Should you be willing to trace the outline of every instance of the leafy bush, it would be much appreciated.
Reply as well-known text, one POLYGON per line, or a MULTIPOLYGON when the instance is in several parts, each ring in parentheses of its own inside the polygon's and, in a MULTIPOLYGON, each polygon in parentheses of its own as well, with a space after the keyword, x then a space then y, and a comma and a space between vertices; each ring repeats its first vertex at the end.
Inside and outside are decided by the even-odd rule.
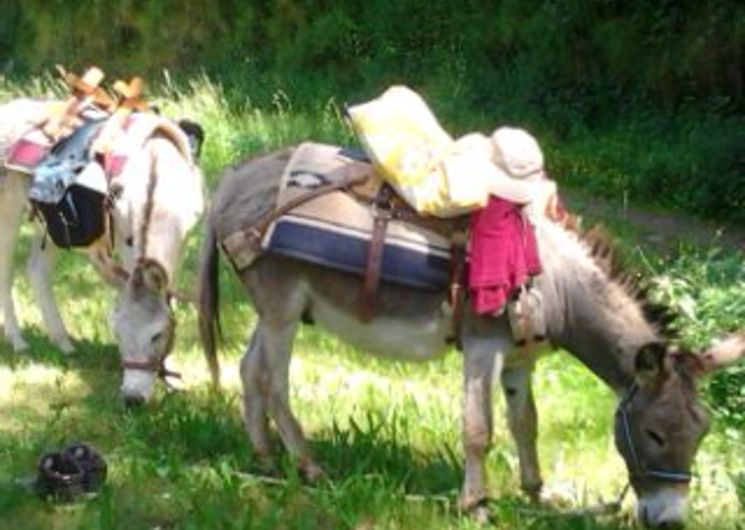
POLYGON ((742 49, 745 44, 745 4, 731 0, 657 2, 504 0, 428 1, 284 0, 280 2, 213 0, 143 2, 86 0, 4 0, 0 9, 0 67, 11 73, 37 73, 59 62, 78 69, 97 62, 113 76, 128 76, 135 72, 157 79, 164 71, 178 78, 202 72, 219 83, 230 106, 273 107, 278 90, 287 95, 296 110, 315 112, 333 98, 338 105, 370 98, 392 83, 407 83, 421 90, 448 128, 457 133, 509 123, 527 126, 545 140, 553 173, 570 183, 617 196, 622 193, 714 218, 745 223, 745 190, 740 146, 745 145, 745 126, 742 115, 742 49))
MULTIPOLYGON (((716 249, 707 252, 687 249, 675 258, 661 265, 655 291, 659 299, 672 306, 680 315, 677 324, 683 342, 695 348, 705 348, 712 338, 721 336, 728 331, 745 328, 745 255, 741 252, 726 252, 716 249)), ((745 365, 740 363, 719 372, 709 379, 706 386, 707 394, 714 409, 728 424, 741 429, 745 427, 745 365)))

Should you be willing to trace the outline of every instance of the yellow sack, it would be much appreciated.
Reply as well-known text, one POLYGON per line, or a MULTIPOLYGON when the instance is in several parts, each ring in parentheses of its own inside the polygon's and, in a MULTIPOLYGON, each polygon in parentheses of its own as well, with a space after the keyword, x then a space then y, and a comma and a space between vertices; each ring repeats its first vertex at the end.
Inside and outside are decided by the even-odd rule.
MULTIPOLYGON (((462 155, 464 150, 442 128, 422 98, 415 92, 404 86, 392 86, 377 99, 349 108, 350 121, 362 144, 379 172, 413 208, 422 213, 442 217, 456 216, 484 206, 488 197, 487 181, 479 171, 475 173, 467 170, 470 165, 462 155), (451 158, 458 154, 458 161, 451 158)), ((482 163, 491 165, 488 158, 482 163)))

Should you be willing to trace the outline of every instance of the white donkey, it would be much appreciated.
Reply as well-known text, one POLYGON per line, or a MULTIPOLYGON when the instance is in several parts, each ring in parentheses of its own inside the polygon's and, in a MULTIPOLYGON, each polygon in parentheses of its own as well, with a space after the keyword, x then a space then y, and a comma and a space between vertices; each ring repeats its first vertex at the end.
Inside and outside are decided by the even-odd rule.
MULTIPOLYGON (((152 379, 164 370, 163 361, 172 346, 175 325, 169 302, 171 285, 176 275, 185 238, 204 210, 204 187, 201 172, 193 163, 186 134, 174 127, 167 130, 156 129, 129 158, 124 168, 111 185, 117 189, 111 210, 112 233, 118 264, 99 251, 88 251, 93 262, 105 279, 120 289, 112 320, 122 359, 124 375, 121 391, 124 397, 140 394, 139 388, 152 386, 152 379)), ((7 156, 9 147, 44 117, 46 101, 19 99, 0 105, 0 315, 4 316, 5 336, 17 352, 28 348, 22 336, 12 297, 13 252, 28 204, 26 196, 30 183, 29 176, 7 169, 2 162, 7 156)), ((69 353, 75 349, 60 315, 50 284, 54 260, 54 244, 44 244, 44 234, 40 233, 33 239, 28 265, 30 282, 51 340, 63 351, 69 353)))

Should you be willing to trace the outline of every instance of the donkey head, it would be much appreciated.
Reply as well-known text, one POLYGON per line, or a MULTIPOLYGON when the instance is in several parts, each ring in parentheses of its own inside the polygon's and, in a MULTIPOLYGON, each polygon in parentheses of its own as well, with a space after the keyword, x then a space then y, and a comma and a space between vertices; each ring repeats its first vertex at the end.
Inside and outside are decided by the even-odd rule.
POLYGON ((710 425, 708 415, 701 402, 696 387, 697 378, 745 354, 745 337, 738 335, 717 344, 702 355, 678 352, 669 353, 664 345, 656 343, 646 345, 637 352, 635 360, 635 379, 620 401, 615 418, 615 443, 627 466, 631 484, 638 498, 637 516, 641 523, 651 528, 682 528, 687 508, 689 484, 692 477, 691 471, 697 450, 710 425))
POLYGON ((175 322, 169 302, 167 274, 163 266, 154 260, 146 259, 137 264, 121 294, 114 311, 113 326, 118 340, 123 370, 123 379, 121 387, 122 397, 128 405, 142 403, 152 395, 157 376, 164 376, 167 372, 163 364, 173 345, 175 322))

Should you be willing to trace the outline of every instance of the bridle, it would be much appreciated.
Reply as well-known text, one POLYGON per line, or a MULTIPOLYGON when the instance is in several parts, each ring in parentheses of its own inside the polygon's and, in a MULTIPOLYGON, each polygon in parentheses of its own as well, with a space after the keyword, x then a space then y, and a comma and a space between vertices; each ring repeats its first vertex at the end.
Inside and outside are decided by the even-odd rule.
MULTIPOLYGON (((181 373, 167 368, 165 363, 168 356, 172 350, 173 334, 170 342, 166 347, 163 354, 153 358, 145 360, 133 360, 121 359, 121 366, 123 370, 137 370, 151 372, 155 374, 158 378, 162 380, 169 390, 174 390, 175 388, 169 380, 169 378, 182 379, 181 373)), ((175 325, 175 321, 171 315, 171 322, 175 325)))
POLYGON ((623 439, 631 456, 633 466, 630 470, 630 476, 633 478, 649 479, 662 482, 686 484, 692 480, 694 474, 689 470, 670 470, 656 469, 648 467, 638 452, 631 434, 629 415, 629 410, 631 402, 639 388, 638 384, 634 382, 629 387, 619 404, 616 414, 620 417, 623 436, 623 439))
POLYGON ((173 388, 171 384, 168 380, 168 378, 182 379, 181 373, 170 369, 165 366, 165 361, 168 355, 164 355, 156 358, 144 361, 134 360, 122 360, 121 365, 123 369, 147 371, 152 372, 166 384, 169 388, 173 388))

